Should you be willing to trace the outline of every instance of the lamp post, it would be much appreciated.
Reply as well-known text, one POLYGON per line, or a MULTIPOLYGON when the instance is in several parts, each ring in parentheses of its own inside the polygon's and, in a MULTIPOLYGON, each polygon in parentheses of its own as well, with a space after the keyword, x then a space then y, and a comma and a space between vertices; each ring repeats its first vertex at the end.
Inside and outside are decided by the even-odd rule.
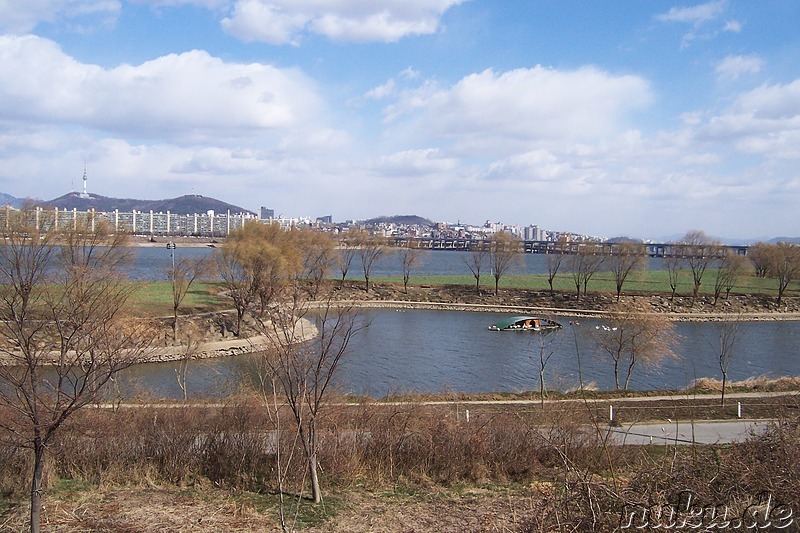
POLYGON ((166 244, 166 248, 170 250, 171 259, 172 265, 172 272, 171 270, 173 287, 174 290, 175 278, 175 252, 176 244, 171 241, 166 244))

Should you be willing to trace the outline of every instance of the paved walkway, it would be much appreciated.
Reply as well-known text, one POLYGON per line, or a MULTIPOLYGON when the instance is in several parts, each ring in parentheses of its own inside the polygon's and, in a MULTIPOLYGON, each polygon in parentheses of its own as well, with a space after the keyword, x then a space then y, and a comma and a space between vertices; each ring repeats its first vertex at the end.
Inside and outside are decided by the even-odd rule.
POLYGON ((761 433, 773 420, 712 420, 708 421, 679 421, 659 423, 639 423, 610 429, 612 442, 616 444, 641 445, 653 444, 658 445, 678 445, 728 443, 744 440, 753 433, 761 433))

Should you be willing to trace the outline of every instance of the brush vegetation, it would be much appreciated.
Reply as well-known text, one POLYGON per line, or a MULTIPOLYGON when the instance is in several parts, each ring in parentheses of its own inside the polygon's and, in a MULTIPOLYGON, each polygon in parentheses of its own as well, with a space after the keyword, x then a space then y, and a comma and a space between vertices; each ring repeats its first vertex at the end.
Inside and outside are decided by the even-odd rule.
MULTIPOLYGON (((481 529, 470 512, 458 522, 440 512, 454 503, 479 507, 488 501, 509 513, 495 517, 504 528, 522 531, 560 530, 591 531, 618 529, 632 505, 647 508, 674 503, 687 490, 707 505, 726 505, 738 517, 765 492, 777 503, 800 509, 800 428, 794 415, 797 402, 790 399, 772 413, 785 416, 763 433, 738 444, 711 446, 609 446, 606 422, 597 419, 585 403, 561 404, 555 410, 509 408, 474 412, 467 418, 463 406, 427 407, 411 404, 378 407, 366 404, 328 409, 319 422, 319 461, 325 484, 332 488, 323 506, 314 506, 304 499, 292 500, 289 524, 294 529, 356 531, 371 527, 404 532, 406 525, 380 521, 410 508, 427 509, 428 516, 407 517, 419 527, 438 528, 448 524, 481 529), (440 505, 428 509, 431 498, 440 505)), ((276 449, 283 450, 286 498, 305 484, 302 452, 287 422, 266 416, 257 398, 237 397, 225 405, 80 411, 55 441, 45 469, 44 482, 53 511, 43 516, 53 528, 86 530, 148 530, 163 525, 159 504, 169 494, 173 528, 199 530, 240 529, 279 530, 276 449), (189 515, 187 507, 216 509, 207 516, 189 515)), ((23 488, 31 457, 19 449, 0 442, 0 526, 17 531, 24 522, 23 488)))

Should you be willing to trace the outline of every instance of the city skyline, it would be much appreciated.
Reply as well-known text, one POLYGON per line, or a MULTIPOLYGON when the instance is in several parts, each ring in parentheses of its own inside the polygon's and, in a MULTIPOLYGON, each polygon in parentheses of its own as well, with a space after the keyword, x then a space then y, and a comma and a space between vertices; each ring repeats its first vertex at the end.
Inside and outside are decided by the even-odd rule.
POLYGON ((297 215, 334 214, 337 220, 364 219, 382 215, 415 214, 435 221, 490 220, 522 227, 530 224, 588 235, 657 238, 699 228, 710 235, 751 240, 800 234, 800 151, 800 6, 776 0, 755 3, 739 0, 646 3, 628 0, 609 6, 574 1, 400 0, 323 2, 298 0, 47 0, 0 5, 0 190, 16 196, 53 197, 53 191, 80 190, 84 169, 88 169, 89 191, 112 197, 154 199, 196 194, 225 200, 255 212, 262 206, 297 215))

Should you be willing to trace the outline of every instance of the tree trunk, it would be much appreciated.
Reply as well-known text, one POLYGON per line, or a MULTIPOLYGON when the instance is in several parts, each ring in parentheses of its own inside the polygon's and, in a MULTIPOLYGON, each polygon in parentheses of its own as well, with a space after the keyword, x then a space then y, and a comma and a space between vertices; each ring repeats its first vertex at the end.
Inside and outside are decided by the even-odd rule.
POLYGON ((368 292, 369 292, 369 276, 365 276, 365 291, 368 292))
POLYGON ((721 407, 723 407, 724 409, 725 403, 725 392, 727 377, 727 372, 723 372, 722 375, 723 376, 722 381, 721 402, 721 407))
POLYGON ((479 294, 480 294, 480 276, 478 275, 473 276, 476 278, 476 293, 479 294))
POLYGON ((44 445, 38 436, 34 441, 34 469, 31 487, 31 498, 30 527, 32 533, 39 533, 41 520, 42 498, 41 492, 45 451, 44 445))
POLYGON ((315 451, 310 454, 308 460, 309 472, 310 476, 312 495, 312 499, 315 504, 321 503, 322 499, 318 475, 316 451, 315 451))
POLYGON ((628 367, 627 374, 624 387, 624 390, 628 390, 632 372, 636 362, 635 356, 631 356, 630 362, 628 367))
POLYGON ((546 390, 544 372, 544 368, 540 369, 540 397, 541 405, 543 408, 544 404, 544 400, 546 397, 547 392, 546 390))
POLYGON ((321 491, 318 474, 317 462, 316 429, 313 419, 306 428, 300 423, 299 431, 307 461, 311 486, 312 499, 315 504, 321 503, 322 499, 321 491))
POLYGON ((496 297, 499 293, 499 277, 496 277, 495 275, 495 295, 496 297))

